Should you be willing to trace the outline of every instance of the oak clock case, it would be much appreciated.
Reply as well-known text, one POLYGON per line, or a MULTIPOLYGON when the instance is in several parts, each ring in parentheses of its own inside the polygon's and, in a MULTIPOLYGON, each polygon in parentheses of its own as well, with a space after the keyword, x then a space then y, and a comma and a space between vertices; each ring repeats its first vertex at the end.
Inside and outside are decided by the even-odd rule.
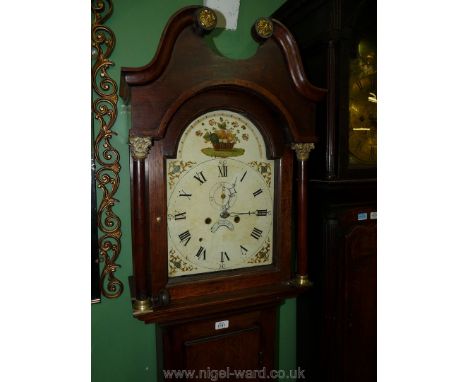
POLYGON ((295 296, 310 285, 307 273, 307 185, 307 159, 316 142, 315 129, 316 103, 323 99, 325 91, 311 85, 306 79, 294 39, 282 24, 267 18, 258 19, 251 31, 259 46, 256 55, 246 60, 232 60, 214 53, 203 38, 216 26, 216 16, 211 9, 195 6, 182 9, 169 20, 153 60, 141 68, 122 68, 120 94, 131 109, 130 149, 131 156, 133 277, 131 281, 134 315, 142 321, 167 325, 199 317, 267 306, 276 306, 285 298, 295 296), (297 205, 295 228, 293 233, 293 207, 297 205), (293 241, 297 242, 297 254, 293 253, 293 241), (297 192, 297 203, 293 203, 293 192, 297 192))
POLYGON ((308 157, 316 142, 315 125, 316 104, 322 100, 326 91, 311 85, 306 79, 296 44, 288 30, 279 22, 266 18, 259 18, 252 29, 253 36, 259 45, 255 56, 244 60, 231 60, 212 51, 203 38, 216 26, 216 14, 208 8, 194 6, 180 9, 168 22, 154 57, 147 65, 139 68, 122 68, 120 94, 124 101, 131 106, 131 127, 129 139, 131 153, 132 241, 133 276, 130 281, 134 317, 146 323, 156 323, 158 353, 164 356, 158 369, 223 369, 228 366, 239 369, 272 369, 276 367, 277 319, 279 306, 287 298, 294 297, 310 288, 311 283, 308 277, 307 176, 308 157))

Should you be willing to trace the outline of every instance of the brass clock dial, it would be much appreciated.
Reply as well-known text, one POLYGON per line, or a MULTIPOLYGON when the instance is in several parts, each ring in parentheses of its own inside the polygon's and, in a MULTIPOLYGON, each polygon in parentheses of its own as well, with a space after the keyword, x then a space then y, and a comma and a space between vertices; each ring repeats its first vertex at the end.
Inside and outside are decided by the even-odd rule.
POLYGON ((350 163, 355 164, 372 165, 376 164, 377 158, 377 81, 376 58, 375 50, 366 42, 361 41, 359 45, 359 56, 355 60, 351 60, 349 92, 349 143, 350 163))
POLYGON ((265 142, 256 127, 245 117, 229 111, 221 110, 208 113, 198 118, 187 127, 179 143, 177 159, 167 159, 167 180, 168 202, 167 206, 168 236, 168 267, 169 277, 237 269, 271 264, 273 243, 272 232, 274 212, 274 162, 266 159, 265 142))

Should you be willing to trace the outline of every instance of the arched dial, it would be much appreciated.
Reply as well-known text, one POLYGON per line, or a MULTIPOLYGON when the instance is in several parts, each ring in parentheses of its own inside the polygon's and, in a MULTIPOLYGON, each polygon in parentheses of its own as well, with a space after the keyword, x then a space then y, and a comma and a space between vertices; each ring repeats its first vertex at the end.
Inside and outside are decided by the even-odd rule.
MULTIPOLYGON (((259 251, 264 250, 267 241, 270 248, 273 216, 273 201, 270 188, 261 174, 249 165, 237 160, 227 158, 221 159, 217 158, 203 162, 186 172, 177 184, 169 199, 168 208, 168 232, 171 244, 182 259, 197 268, 197 272, 184 272, 184 274, 202 273, 258 265, 254 260, 259 251)), ((267 254, 271 259, 271 252, 267 254)))
POLYGON ((168 277, 175 277, 273 264, 274 178, 275 161, 266 158, 266 149, 264 140, 258 129, 246 116, 227 110, 216 110, 202 115, 191 122, 183 132, 179 141, 176 158, 166 158, 167 205, 168 277))

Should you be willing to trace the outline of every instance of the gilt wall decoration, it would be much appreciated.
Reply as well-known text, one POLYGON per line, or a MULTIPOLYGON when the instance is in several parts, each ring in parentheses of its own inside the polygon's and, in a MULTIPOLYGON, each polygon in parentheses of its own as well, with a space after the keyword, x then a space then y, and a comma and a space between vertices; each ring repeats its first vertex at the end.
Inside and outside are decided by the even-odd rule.
POLYGON ((111 137, 117 133, 111 131, 117 116, 117 103, 118 99, 116 82, 111 78, 107 71, 113 63, 109 59, 115 44, 115 34, 103 24, 112 16, 112 0, 92 0, 92 12, 93 16, 92 29, 92 78, 93 98, 92 107, 94 120, 99 122, 99 131, 94 141, 94 148, 95 162, 97 167, 96 176, 97 188, 102 191, 102 199, 97 210, 97 222, 100 232, 100 236, 98 241, 100 260, 103 264, 101 271, 100 284, 102 294, 108 298, 117 298, 123 293, 123 283, 114 275, 120 266, 116 262, 121 252, 121 220, 112 209, 117 201, 114 197, 118 189, 120 181, 119 173, 121 169, 119 152, 111 143, 111 137))

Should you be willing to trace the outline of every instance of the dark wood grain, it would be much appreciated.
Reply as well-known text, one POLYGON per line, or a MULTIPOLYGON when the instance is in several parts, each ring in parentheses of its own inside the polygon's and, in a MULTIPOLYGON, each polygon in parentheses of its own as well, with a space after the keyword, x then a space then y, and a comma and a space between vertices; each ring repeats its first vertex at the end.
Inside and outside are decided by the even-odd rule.
POLYGON ((318 380, 330 382, 355 381, 376 381, 376 318, 377 304, 376 297, 377 227, 376 220, 370 218, 370 213, 377 210, 375 200, 376 182, 368 180, 358 181, 314 181, 309 183, 310 195, 314 195, 316 202, 309 206, 309 211, 312 217, 310 233, 311 237, 310 241, 314 255, 310 259, 309 274, 314 281, 314 289, 298 299, 298 365, 307 370, 305 374, 314 376, 318 380), (367 220, 358 220, 358 212, 367 214, 367 220), (315 348, 310 349, 310 343, 316 344, 315 348))
POLYGON ((308 289, 302 288, 298 289, 295 285, 283 284, 270 285, 242 290, 238 290, 215 294, 192 297, 171 301, 170 305, 158 308, 151 312, 141 314, 134 316, 138 319, 147 323, 157 323, 161 325, 180 323, 204 318, 211 314, 215 314, 233 309, 254 308, 259 309, 263 306, 273 303, 281 303, 284 299, 294 297, 301 293, 303 293, 308 289))
POLYGON ((298 160, 297 197, 297 203, 298 207, 297 214, 297 246, 298 250, 297 263, 297 274, 300 276, 308 276, 308 258, 309 254, 308 249, 308 244, 309 240, 308 235, 308 185, 307 160, 298 160))
POLYGON ((142 301, 147 299, 149 295, 147 274, 149 269, 148 265, 147 246, 147 230, 146 187, 145 160, 133 160, 132 173, 132 237, 133 269, 135 298, 142 301))

